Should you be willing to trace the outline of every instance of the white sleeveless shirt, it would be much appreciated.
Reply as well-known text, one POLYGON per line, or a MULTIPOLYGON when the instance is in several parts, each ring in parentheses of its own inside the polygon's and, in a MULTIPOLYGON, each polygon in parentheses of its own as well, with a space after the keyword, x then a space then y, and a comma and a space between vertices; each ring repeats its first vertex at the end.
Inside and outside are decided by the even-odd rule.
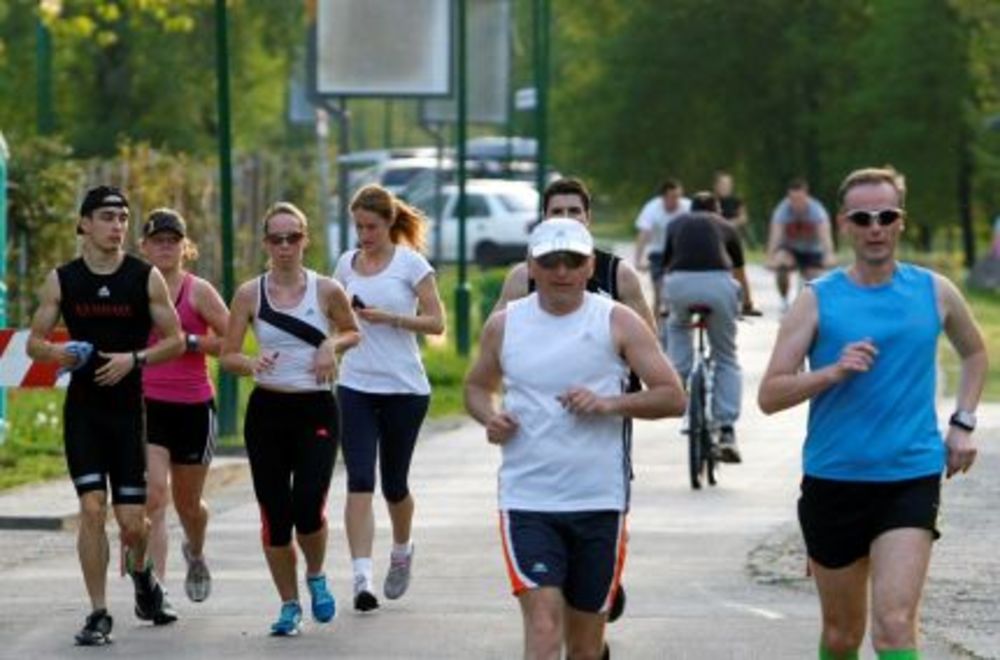
POLYGON ((317 349, 311 344, 260 318, 261 294, 273 310, 279 313, 293 317, 311 326, 328 337, 330 333, 329 321, 319 303, 316 271, 306 269, 306 290, 300 302, 294 308, 278 308, 267 300, 267 281, 262 288, 260 279, 267 278, 267 274, 261 275, 257 282, 258 298, 253 324, 260 355, 279 353, 273 368, 270 372, 255 374, 254 379, 260 385, 286 391, 323 391, 331 389, 330 384, 318 384, 312 370, 317 349))
POLYGON ((625 448, 625 420, 622 416, 582 415, 567 412, 556 398, 572 386, 583 386, 603 397, 624 393, 628 372, 627 364, 616 351, 611 332, 611 312, 617 303, 599 295, 586 293, 582 307, 562 317, 549 314, 540 307, 537 293, 508 304, 500 356, 504 388, 504 410, 516 416, 519 426, 515 436, 502 446, 502 462, 499 472, 499 509, 555 512, 609 510, 624 511, 627 506, 629 473, 628 457, 625 448))

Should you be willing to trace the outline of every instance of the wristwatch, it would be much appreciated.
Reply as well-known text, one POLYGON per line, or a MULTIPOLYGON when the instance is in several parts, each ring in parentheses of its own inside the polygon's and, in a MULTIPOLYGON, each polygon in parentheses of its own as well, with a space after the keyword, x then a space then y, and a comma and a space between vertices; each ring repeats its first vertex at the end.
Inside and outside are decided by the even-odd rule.
POLYGON ((965 410, 958 409, 953 413, 949 419, 949 425, 954 426, 969 432, 974 431, 977 421, 975 414, 965 410))
POLYGON ((140 351, 133 351, 132 355, 133 359, 133 368, 141 368, 147 365, 147 354, 145 350, 140 351))
POLYGON ((186 352, 197 352, 199 349, 199 337, 195 334, 187 334, 185 338, 186 352))

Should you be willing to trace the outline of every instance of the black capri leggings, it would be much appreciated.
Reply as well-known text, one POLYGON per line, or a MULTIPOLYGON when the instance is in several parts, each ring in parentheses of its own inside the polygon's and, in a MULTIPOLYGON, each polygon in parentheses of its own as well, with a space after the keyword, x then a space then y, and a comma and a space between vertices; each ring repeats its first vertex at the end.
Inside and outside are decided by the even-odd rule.
POLYGON ((248 403, 244 428, 245 443, 251 469, 255 493, 261 509, 263 543, 274 548, 291 544, 293 526, 299 534, 308 534, 318 531, 325 523, 325 503, 335 461, 338 438, 338 409, 333 393, 328 391, 284 393, 258 388, 253 390, 248 403))
POLYGON ((408 474, 417 438, 429 406, 430 395, 366 393, 338 385, 338 397, 343 415, 343 432, 342 449, 348 475, 348 491, 355 493, 373 493, 375 485, 375 460, 378 453, 382 493, 389 503, 399 503, 409 495, 408 474))

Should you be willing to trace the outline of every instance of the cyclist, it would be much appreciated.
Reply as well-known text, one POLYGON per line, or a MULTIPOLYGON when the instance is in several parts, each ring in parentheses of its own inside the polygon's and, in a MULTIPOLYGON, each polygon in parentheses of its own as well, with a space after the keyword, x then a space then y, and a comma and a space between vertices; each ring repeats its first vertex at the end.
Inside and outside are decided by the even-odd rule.
POLYGON ((148 495, 147 511, 151 521, 149 549, 159 581, 164 582, 168 549, 166 510, 171 495, 185 535, 182 552, 188 567, 184 590, 193 602, 204 601, 210 593, 211 579, 203 551, 209 512, 201 496, 216 443, 216 424, 213 388, 207 370, 206 355, 218 355, 228 322, 228 310, 214 286, 184 269, 185 262, 198 258, 197 248, 187 236, 186 222, 175 210, 163 208, 150 213, 144 226, 141 248, 144 255, 163 275, 185 334, 186 354, 175 360, 146 368, 142 374, 146 414, 148 495))
POLYGON ((801 280, 808 281, 820 275, 824 269, 834 265, 834 258, 831 225, 828 213, 821 203, 809 194, 808 183, 802 179, 795 179, 789 184, 786 197, 775 208, 771 216, 767 249, 767 266, 775 271, 777 288, 781 297, 782 310, 787 309, 790 279, 788 274, 793 270, 798 270, 801 280))
POLYGON ((501 445, 503 458, 499 473, 499 504, 505 557, 512 586, 523 613, 525 657, 559 658, 564 642, 568 657, 607 657, 603 631, 621 568, 629 487, 629 470, 622 436, 624 417, 655 418, 681 415, 686 401, 679 379, 663 355, 649 326, 628 307, 585 290, 594 267, 592 238, 583 223, 557 217, 538 224, 530 238, 528 269, 537 286, 536 292, 491 315, 483 330, 479 356, 466 378, 465 401, 468 412, 486 428, 487 441, 501 445), (639 374, 648 390, 622 393, 629 368, 639 374), (496 407, 495 394, 504 388, 502 409, 496 407))
POLYGON ((105 529, 109 480, 115 517, 128 553, 127 565, 135 586, 135 615, 159 625, 177 620, 147 559, 149 525, 146 515, 146 465, 141 378, 141 367, 171 359, 184 352, 179 323, 162 276, 156 268, 126 253, 123 248, 130 216, 129 204, 123 192, 112 186, 90 188, 81 204, 76 232, 82 236, 82 256, 50 271, 41 290, 39 305, 33 317, 27 351, 32 360, 57 363, 72 372, 64 409, 64 443, 69 472, 79 498, 80 518, 77 548, 92 611, 76 638, 77 645, 103 645, 111 641, 112 617, 108 614, 105 589, 109 547, 105 529), (54 344, 45 339, 61 315, 73 340, 68 344, 54 344), (153 327, 161 339, 151 346, 146 346, 153 327), (88 354, 73 351, 85 345, 93 348, 88 354))
POLYGON ((695 304, 706 304, 712 310, 707 320, 708 339, 715 363, 712 404, 713 419, 719 426, 719 460, 732 463, 742 462, 734 429, 741 407, 742 377, 736 349, 737 319, 741 310, 745 313, 755 313, 749 286, 744 271, 744 256, 740 239, 735 228, 718 214, 718 201, 712 193, 700 192, 693 196, 691 211, 675 219, 667 229, 663 250, 665 273, 663 281, 663 297, 670 307, 667 321, 668 349, 671 360, 683 378, 687 378, 693 363, 690 307, 695 304))
POLYGON ((822 609, 821 659, 858 658, 870 605, 873 643, 879 659, 911 660, 916 658, 918 609, 934 540, 940 536, 936 527, 942 472, 948 477, 969 470, 977 454, 972 435, 976 422, 974 414, 989 366, 983 338, 961 294, 949 280, 926 269, 895 261, 896 247, 905 224, 905 196, 895 170, 870 168, 850 173, 840 187, 839 225, 854 249, 854 262, 807 285, 785 316, 759 391, 759 407, 769 414, 809 401, 809 421, 803 451, 804 473, 798 505, 799 519, 822 609), (935 405, 938 340, 942 329, 962 360, 955 409, 944 441, 939 431, 935 405), (809 370, 800 369, 807 357, 809 370))
POLYGON ((293 530, 306 562, 306 582, 310 593, 313 618, 320 622, 329 622, 335 614, 335 601, 328 589, 324 568, 327 540, 325 505, 339 438, 338 408, 330 386, 337 376, 337 356, 359 342, 359 334, 347 296, 339 283, 303 267, 308 227, 306 215, 290 202, 278 202, 266 210, 263 221, 263 243, 269 257, 268 272, 242 284, 235 294, 219 363, 227 370, 242 376, 253 376, 256 383, 246 409, 244 436, 256 495, 261 513, 263 550, 282 604, 278 618, 271 626, 272 636, 296 636, 301 626, 302 611, 298 597, 296 555, 292 540, 293 530), (260 351, 255 358, 241 353, 246 333, 252 324, 260 351))

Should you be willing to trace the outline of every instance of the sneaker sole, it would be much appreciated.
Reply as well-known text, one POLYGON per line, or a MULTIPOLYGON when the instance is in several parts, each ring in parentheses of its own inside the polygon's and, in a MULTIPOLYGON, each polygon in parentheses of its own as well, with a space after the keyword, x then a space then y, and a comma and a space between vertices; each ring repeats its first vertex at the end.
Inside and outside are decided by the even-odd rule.
POLYGON ((93 639, 82 639, 78 637, 75 638, 75 645, 87 647, 90 646, 103 646, 113 644, 113 637, 109 634, 93 639))
POLYGON ((727 447, 722 447, 719 451, 718 460, 727 463, 741 463, 741 456, 734 449, 727 447))

